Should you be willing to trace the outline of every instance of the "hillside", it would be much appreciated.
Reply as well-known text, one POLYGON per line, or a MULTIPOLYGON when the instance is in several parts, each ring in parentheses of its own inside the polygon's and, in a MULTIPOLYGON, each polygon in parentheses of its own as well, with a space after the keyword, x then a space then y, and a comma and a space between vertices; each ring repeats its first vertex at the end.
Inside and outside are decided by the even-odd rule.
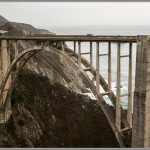
POLYGON ((26 30, 31 34, 54 34, 54 33, 47 31, 49 30, 42 29, 38 29, 33 26, 29 24, 24 23, 12 22, 7 20, 7 19, 0 15, 0 29, 2 30, 11 31, 8 29, 11 29, 4 26, 9 26, 10 27, 11 26, 15 28, 16 27, 20 28, 22 30, 26 30))
POLYGON ((45 29, 38 29, 40 32, 40 34, 56 34, 54 33, 53 33, 45 29))
POLYGON ((7 19, 0 15, 0 26, 10 21, 7 20, 7 19))
POLYGON ((40 76, 30 71, 24 70, 20 76, 13 92, 12 99, 13 113, 8 123, 0 127, 0 147, 47 147, 51 148, 60 147, 58 148, 67 147, 119 147, 115 137, 100 107, 95 100, 91 100, 91 99, 87 97, 72 91, 60 84, 56 84, 52 85, 49 81, 48 78, 40 76))
POLYGON ((14 24, 18 27, 21 28, 28 30, 30 33, 35 34, 50 34, 52 33, 47 30, 42 29, 38 29, 29 24, 21 23, 11 22, 14 24))

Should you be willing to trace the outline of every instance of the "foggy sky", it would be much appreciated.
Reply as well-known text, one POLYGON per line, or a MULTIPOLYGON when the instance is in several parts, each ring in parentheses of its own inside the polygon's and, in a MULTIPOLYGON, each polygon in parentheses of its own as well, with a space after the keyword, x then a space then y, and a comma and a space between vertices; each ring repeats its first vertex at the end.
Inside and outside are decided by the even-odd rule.
POLYGON ((51 26, 78 25, 133 25, 150 25, 150 3, 148 2, 128 2, 130 3, 124 2, 106 2, 108 3, 100 2, 65 2, 12 2, 0 2, 0 14, 5 17, 9 20, 18 22, 29 23, 37 27, 51 26))

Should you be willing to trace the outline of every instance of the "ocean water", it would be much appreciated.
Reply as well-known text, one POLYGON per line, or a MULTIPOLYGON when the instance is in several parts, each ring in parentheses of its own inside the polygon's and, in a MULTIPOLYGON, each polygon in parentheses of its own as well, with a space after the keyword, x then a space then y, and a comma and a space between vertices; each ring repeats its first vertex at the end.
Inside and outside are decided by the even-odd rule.
POLYGON ((150 35, 150 25, 140 26, 135 25, 129 26, 112 26, 108 25, 104 26, 71 26, 67 25, 69 26, 47 26, 42 28, 44 28, 59 35, 68 35, 66 34, 77 35, 91 34, 100 35, 150 35))
MULTIPOLYGON (((85 35, 87 34, 102 35, 150 35, 150 26, 62 26, 64 27, 58 26, 54 26, 56 27, 47 27, 48 30, 55 33, 59 35, 85 35)), ((128 92, 128 76, 129 58, 121 58, 121 95, 123 94, 127 94, 128 92)), ((111 59, 112 65, 112 89, 115 95, 116 93, 116 88, 117 68, 117 46, 116 42, 111 44, 112 54, 112 61, 111 59)), ((107 56, 103 56, 101 57, 100 58, 100 73, 107 82, 108 80, 108 58, 107 56)), ((133 67, 132 76, 132 92, 134 92, 135 81, 135 77, 136 57, 136 44, 133 44, 132 49, 132 69, 133 67)), ((127 43, 122 43, 121 46, 121 55, 125 55, 129 54, 129 44, 127 43)), ((104 43, 100 43, 100 54, 104 54, 108 53, 108 43, 102 42, 104 43)), ((89 52, 89 43, 84 41, 81 45, 81 52, 89 52)), ((96 64, 96 58, 95 60, 96 54, 96 43, 93 43, 93 65, 95 68, 96 64)), ((121 104, 123 108, 127 109, 127 97, 122 97, 121 100, 121 104)), ((104 98, 108 104, 112 105, 112 104, 107 96, 104 96, 104 98)), ((73 50, 73 42, 67 42, 68 47, 72 48, 73 50)), ((95 99, 94 95, 91 93, 85 93, 88 95, 93 99, 95 99)), ((86 59, 90 60, 90 59, 89 55, 83 55, 86 59)), ((91 80, 93 76, 89 73, 91 80)), ((103 92, 103 88, 100 88, 100 91, 103 92)))

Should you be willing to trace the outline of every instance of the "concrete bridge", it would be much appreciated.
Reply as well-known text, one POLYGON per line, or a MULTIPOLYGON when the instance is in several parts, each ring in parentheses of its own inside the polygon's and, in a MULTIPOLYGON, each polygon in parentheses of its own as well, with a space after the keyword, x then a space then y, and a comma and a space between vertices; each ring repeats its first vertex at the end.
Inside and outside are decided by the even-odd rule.
POLYGON ((28 60, 39 51, 44 50, 50 51, 53 53, 61 54, 64 60, 70 63, 86 81, 95 96, 105 115, 121 147, 126 147, 126 143, 124 141, 126 133, 127 135, 132 129, 132 147, 150 147, 150 81, 150 36, 95 36, 89 35, 85 36, 81 35, 54 35, 50 36, 40 36, 20 37, 0 36, 0 94, 0 123, 4 123, 7 122, 11 114, 11 94, 17 78, 22 69, 28 60), (125 57, 129 58, 127 63, 129 67, 128 74, 128 94, 121 95, 120 87, 121 83, 121 59, 125 57), (112 85, 112 65, 111 60, 113 51, 111 47, 111 43, 117 43, 117 65, 116 84, 117 82, 116 90, 116 94, 113 93, 111 83, 112 85), (136 56, 136 73, 135 84, 134 99, 132 99, 132 47, 133 43, 137 43, 136 56), (108 57, 108 82, 105 81, 101 74, 100 69, 100 59, 104 56, 108 57), (108 53, 100 54, 100 49, 101 51, 99 44, 102 42, 108 42, 108 53), (121 43, 128 43, 129 47, 128 46, 129 54, 127 55, 121 55, 121 43), (89 42, 90 44, 88 52, 82 54, 81 46, 82 42, 89 42), (121 98, 126 96, 128 100, 128 107, 126 112, 121 105, 121 98), (92 53, 93 49, 93 43, 96 43, 96 68, 93 67, 93 57, 92 53), (108 106, 103 97, 103 96, 107 95, 112 103, 114 107, 115 112, 108 106), (73 50, 67 47, 64 43, 68 41, 73 42, 74 46, 73 50), (96 86, 93 82, 88 75, 87 72, 89 72, 95 77, 96 81, 96 86), (29 41, 32 43, 30 47, 25 47, 23 43, 29 41), (25 49, 19 52, 18 47, 18 42, 25 49), (11 46, 13 46, 15 50, 13 58, 11 55, 11 46), (86 60, 82 55, 90 55, 90 61, 86 60), (101 86, 105 92, 99 91, 101 86))

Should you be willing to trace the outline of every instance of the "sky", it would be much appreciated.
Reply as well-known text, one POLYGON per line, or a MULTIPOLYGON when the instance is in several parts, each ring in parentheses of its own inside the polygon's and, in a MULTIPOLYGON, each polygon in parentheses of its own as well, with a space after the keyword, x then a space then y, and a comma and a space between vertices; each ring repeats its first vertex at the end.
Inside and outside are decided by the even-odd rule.
POLYGON ((37 27, 54 26, 85 26, 90 25, 88 26, 97 25, 95 26, 104 25, 150 25, 150 2, 0 2, 0 14, 6 18, 11 21, 26 23, 32 24, 33 25, 37 27))

